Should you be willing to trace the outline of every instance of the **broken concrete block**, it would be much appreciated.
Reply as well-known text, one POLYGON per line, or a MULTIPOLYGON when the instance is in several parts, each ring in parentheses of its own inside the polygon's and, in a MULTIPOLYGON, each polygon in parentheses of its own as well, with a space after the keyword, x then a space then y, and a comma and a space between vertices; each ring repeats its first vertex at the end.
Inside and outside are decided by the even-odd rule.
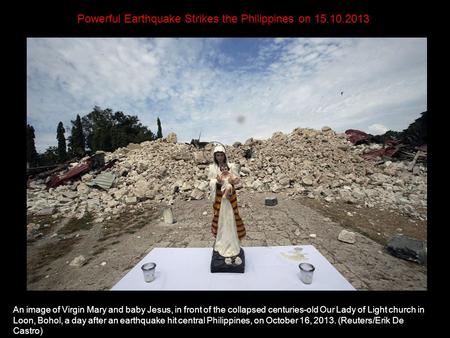
POLYGON ((203 191, 200 190, 196 188, 191 192, 190 197, 196 200, 198 200, 202 199, 204 195, 203 191))
POLYGON ((165 223, 168 224, 173 224, 174 222, 174 220, 172 210, 171 208, 165 208, 163 212, 163 218, 165 223))
POLYGON ((48 207, 50 208, 45 208, 40 210, 35 213, 36 216, 48 216, 52 215, 55 211, 55 208, 53 207, 48 207))
POLYGON ((177 142, 177 135, 174 133, 172 132, 168 134, 166 138, 167 142, 170 143, 176 144, 177 142))
POLYGON ((313 181, 314 181, 312 176, 306 176, 302 178, 302 183, 307 186, 311 186, 313 185, 313 181))
POLYGON ((72 260, 69 265, 71 266, 80 267, 86 264, 86 259, 83 255, 79 255, 72 260))
POLYGON ((133 196, 127 196, 125 199, 125 203, 130 205, 135 204, 136 204, 138 200, 137 201, 137 197, 133 196))
POLYGON ((345 230, 343 230, 339 233, 338 237, 338 241, 339 239, 340 241, 352 244, 355 243, 355 234, 356 233, 345 230))

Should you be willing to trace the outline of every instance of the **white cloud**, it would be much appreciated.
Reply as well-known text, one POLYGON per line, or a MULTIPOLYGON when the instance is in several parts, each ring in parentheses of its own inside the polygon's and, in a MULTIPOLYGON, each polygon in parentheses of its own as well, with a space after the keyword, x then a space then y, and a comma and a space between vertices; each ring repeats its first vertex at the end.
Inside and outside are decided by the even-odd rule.
POLYGON ((62 120, 67 130, 75 116, 89 113, 94 105, 138 116, 142 123, 155 131, 157 116, 161 119, 164 134, 174 131, 181 142, 188 142, 202 132, 202 140, 212 140, 228 143, 253 137, 269 137, 276 131, 291 132, 296 126, 318 128, 327 125, 338 131, 353 128, 367 130, 377 125, 394 130, 402 130, 427 109, 426 39, 302 39, 294 38, 272 39, 241 39, 239 47, 223 50, 225 42, 234 46, 236 39, 104 39, 29 39, 27 55, 27 104, 28 122, 36 128, 36 142, 40 151, 52 140, 56 146, 56 125, 62 120), (239 116, 245 116, 244 122, 238 122, 239 116))
POLYGON ((374 135, 380 135, 386 133, 389 129, 383 125, 381 124, 373 124, 368 127, 369 134, 370 133, 374 135))

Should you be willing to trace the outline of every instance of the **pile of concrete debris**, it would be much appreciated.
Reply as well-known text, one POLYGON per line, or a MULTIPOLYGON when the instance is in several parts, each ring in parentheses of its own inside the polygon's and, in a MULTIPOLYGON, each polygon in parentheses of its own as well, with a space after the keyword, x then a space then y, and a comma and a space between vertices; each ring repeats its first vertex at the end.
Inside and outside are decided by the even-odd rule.
MULTIPOLYGON (((240 166, 241 182, 238 188, 271 193, 283 191, 290 196, 302 195, 332 203, 338 200, 363 206, 397 210, 413 218, 426 219, 427 195, 427 169, 424 163, 396 160, 367 161, 362 155, 373 150, 379 144, 365 144, 354 146, 347 138, 347 134, 337 134, 327 126, 319 130, 295 128, 289 135, 277 132, 268 140, 249 139, 243 144, 238 142, 226 147, 228 158, 240 166)), ((202 199, 208 197, 207 167, 212 160, 212 143, 201 149, 192 144, 178 143, 176 135, 172 133, 165 138, 131 145, 105 154, 105 160, 109 163, 104 170, 84 173, 77 179, 68 180, 54 188, 47 188, 46 183, 55 182, 55 177, 31 180, 27 188, 29 214, 82 217, 88 211, 94 212, 98 219, 113 217, 127 210, 144 206, 155 201, 171 205, 178 199, 202 199)), ((71 167, 78 167, 81 163, 74 163, 71 167)), ((65 172, 61 172, 58 177, 64 177, 65 172)))

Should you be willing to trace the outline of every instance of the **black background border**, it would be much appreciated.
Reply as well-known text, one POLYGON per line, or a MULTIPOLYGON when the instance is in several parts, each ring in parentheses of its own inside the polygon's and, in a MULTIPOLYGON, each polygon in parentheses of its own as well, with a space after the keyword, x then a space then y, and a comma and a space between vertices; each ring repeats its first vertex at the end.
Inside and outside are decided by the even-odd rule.
MULTIPOLYGON (((10 61, 14 73, 7 91, 17 97, 12 101, 14 110, 8 116, 26 140, 26 39, 33 37, 245 37, 426 37, 428 42, 428 108, 431 112, 434 102, 433 86, 434 69, 431 60, 438 41, 432 34, 429 17, 430 9, 426 3, 405 1, 333 0, 271 1, 244 0, 240 1, 131 1, 75 1, 57 1, 59 2, 39 1, 24 4, 8 11, 5 20, 8 24, 8 34, 13 38, 7 56, 13 57, 10 61), (214 15, 235 14, 246 12, 283 15, 304 15, 310 13, 369 13, 373 19, 370 25, 334 25, 310 26, 274 25, 267 27, 256 25, 168 25, 155 27, 148 25, 77 25, 75 18, 78 13, 105 15, 126 12, 141 14, 148 13, 156 15, 193 13, 214 15)), ((12 230, 7 230, 10 247, 6 259, 7 279, 5 287, 10 297, 3 307, 9 320, 8 330, 11 334, 12 307, 17 306, 97 305, 101 306, 140 305, 167 306, 171 305, 268 306, 346 305, 423 306, 427 313, 408 322, 407 328, 419 328, 429 324, 436 314, 434 297, 437 293, 437 284, 434 278, 434 249, 437 245, 433 227, 437 219, 434 203, 432 172, 434 177, 437 170, 433 153, 436 138, 429 132, 429 142, 428 245, 428 291, 300 292, 153 292, 149 293, 96 291, 26 291, 26 175, 25 140, 20 149, 16 146, 8 150, 14 160, 15 169, 8 168, 8 176, 14 178, 5 183, 13 185, 7 190, 10 197, 3 205, 7 214, 12 216, 9 222, 12 230)), ((434 128, 435 122, 433 115, 429 113, 429 129, 434 128)), ((93 328, 77 328, 74 332, 98 331, 93 328)), ((60 334, 75 328, 65 327, 53 333, 60 334)), ((113 328, 119 332, 125 331, 130 328, 113 328)))

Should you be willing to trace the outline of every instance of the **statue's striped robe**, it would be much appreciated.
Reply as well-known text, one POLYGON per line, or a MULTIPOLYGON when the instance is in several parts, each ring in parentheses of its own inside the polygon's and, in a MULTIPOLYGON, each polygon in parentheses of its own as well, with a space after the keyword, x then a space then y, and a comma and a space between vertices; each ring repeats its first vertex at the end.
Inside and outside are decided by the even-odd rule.
MULTIPOLYGON (((245 227, 241 218, 239 214, 237 203, 237 195, 233 185, 233 191, 230 200, 234 214, 235 219, 238 238, 241 240, 246 234, 245 227)), ((218 229, 218 224, 220 208, 223 194, 221 190, 221 185, 217 183, 216 188, 216 193, 215 202, 213 206, 214 213, 211 230, 214 236, 216 237, 218 229)))

